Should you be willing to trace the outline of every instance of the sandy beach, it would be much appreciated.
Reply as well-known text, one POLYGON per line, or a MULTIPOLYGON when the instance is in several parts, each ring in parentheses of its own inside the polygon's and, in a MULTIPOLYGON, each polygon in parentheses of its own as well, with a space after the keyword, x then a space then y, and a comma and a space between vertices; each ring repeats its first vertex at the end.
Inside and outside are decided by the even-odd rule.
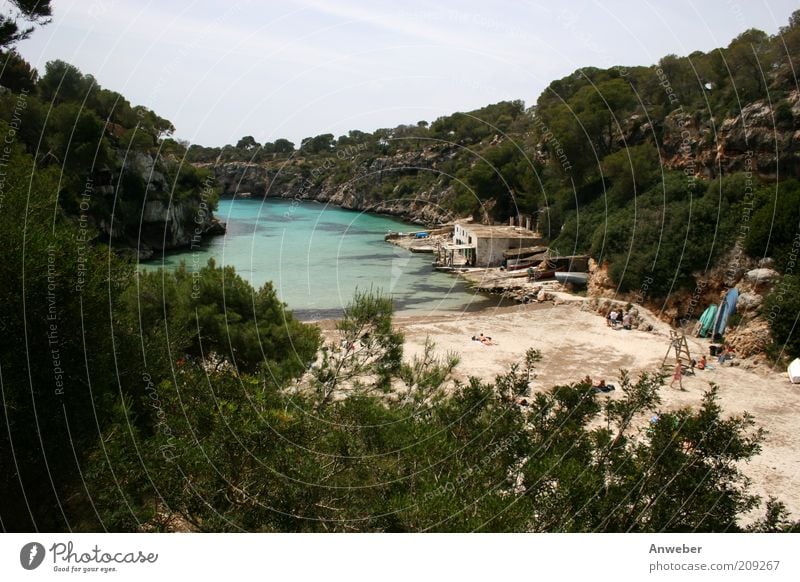
MULTIPOLYGON (((603 378, 608 383, 617 383, 620 369, 629 370, 633 376, 642 371, 654 371, 660 367, 669 346, 669 325, 656 321, 653 331, 621 330, 608 327, 603 317, 585 309, 585 301, 577 297, 559 305, 545 304, 521 305, 460 314, 453 313, 424 317, 396 317, 395 324, 406 334, 406 358, 421 353, 427 336, 434 340, 437 352, 456 352, 462 359, 456 370, 456 378, 464 380, 473 375, 487 381, 506 371, 512 363, 521 362, 527 349, 536 347, 543 355, 532 390, 544 390, 554 385, 575 382, 588 375, 595 379, 603 378), (470 338, 481 332, 493 338, 494 345, 486 346, 470 338)), ((685 392, 665 386, 661 392, 663 409, 700 406, 702 395, 712 382, 720 386, 720 403, 726 415, 740 414, 746 411, 754 415, 757 425, 768 431, 761 453, 742 469, 753 481, 753 490, 764 498, 775 496, 786 504, 794 519, 800 518, 800 386, 789 383, 784 368, 772 370, 763 365, 755 366, 747 360, 740 360, 737 366, 720 366, 710 359, 715 368, 684 377, 685 392)), ((687 338, 693 356, 707 355, 709 341, 701 338, 687 338)), ((619 398, 619 391, 608 396, 619 398)))

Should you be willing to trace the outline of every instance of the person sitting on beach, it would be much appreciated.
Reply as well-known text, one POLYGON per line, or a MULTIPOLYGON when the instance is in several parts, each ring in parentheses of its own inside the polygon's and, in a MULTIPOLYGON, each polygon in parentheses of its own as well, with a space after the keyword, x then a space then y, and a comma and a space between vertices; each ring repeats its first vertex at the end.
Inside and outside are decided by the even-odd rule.
POLYGON ((704 370, 706 367, 707 363, 706 356, 702 355, 696 366, 700 370, 704 370))
POLYGON ((626 312, 623 317, 622 320, 622 325, 623 329, 627 330, 631 330, 632 328, 632 317, 630 313, 631 312, 626 312))
POLYGON ((734 356, 733 355, 733 349, 726 345, 718 357, 718 364, 722 365, 728 360, 732 360, 734 356))
POLYGON ((491 337, 486 336, 482 333, 481 333, 478 339, 482 344, 487 345, 493 345, 491 337))

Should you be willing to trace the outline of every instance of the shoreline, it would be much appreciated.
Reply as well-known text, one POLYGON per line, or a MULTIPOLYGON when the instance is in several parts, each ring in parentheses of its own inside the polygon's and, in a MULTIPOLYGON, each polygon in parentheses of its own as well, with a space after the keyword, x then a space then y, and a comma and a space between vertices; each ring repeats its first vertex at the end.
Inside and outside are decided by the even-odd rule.
MULTIPOLYGON (((473 302, 458 310, 441 310, 435 313, 394 312, 392 319, 395 325, 420 323, 457 320, 467 317, 484 314, 491 314, 496 315, 508 313, 512 313, 521 308, 525 308, 537 310, 545 310, 553 307, 553 303, 531 304, 526 305, 514 302, 508 299, 493 297, 486 293, 476 291, 476 295, 480 293, 483 297, 481 303, 490 300, 498 301, 496 305, 477 305, 473 302)), ((325 331, 334 329, 336 324, 342 318, 333 318, 327 317, 316 319, 297 319, 303 323, 316 325, 325 331)))

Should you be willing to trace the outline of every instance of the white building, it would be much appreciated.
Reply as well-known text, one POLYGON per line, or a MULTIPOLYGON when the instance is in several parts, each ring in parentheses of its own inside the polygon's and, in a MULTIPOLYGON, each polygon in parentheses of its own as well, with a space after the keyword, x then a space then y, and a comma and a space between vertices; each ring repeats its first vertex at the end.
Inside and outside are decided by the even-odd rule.
POLYGON ((496 267, 502 265, 504 259, 503 252, 510 249, 530 247, 541 244, 543 240, 541 235, 528 229, 514 226, 466 224, 457 223, 454 228, 453 243, 448 250, 459 253, 465 258, 468 265, 480 267, 496 267))

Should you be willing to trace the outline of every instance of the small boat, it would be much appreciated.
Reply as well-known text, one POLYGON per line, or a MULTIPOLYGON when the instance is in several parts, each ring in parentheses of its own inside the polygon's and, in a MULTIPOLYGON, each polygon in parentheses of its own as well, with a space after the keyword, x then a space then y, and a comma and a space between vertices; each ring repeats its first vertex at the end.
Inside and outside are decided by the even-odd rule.
POLYGON ((787 370, 790 382, 794 384, 800 384, 800 357, 791 362, 787 370))
POLYGON ((548 257, 548 262, 558 271, 580 273, 585 273, 588 269, 588 265, 589 255, 576 255, 558 256, 552 255, 548 257))
POLYGON ((527 272, 530 281, 537 281, 550 279, 554 277, 556 271, 550 270, 541 270, 533 269, 532 272, 527 272))
POLYGON ((525 269, 529 267, 534 267, 541 263, 543 257, 537 257, 533 257, 518 259, 507 259, 506 269, 510 271, 513 270, 525 269))
POLYGON ((555 276, 556 280, 563 284, 569 283, 578 286, 583 286, 587 285, 588 279, 588 274, 584 272, 572 272, 568 271, 566 272, 555 272, 555 276))

